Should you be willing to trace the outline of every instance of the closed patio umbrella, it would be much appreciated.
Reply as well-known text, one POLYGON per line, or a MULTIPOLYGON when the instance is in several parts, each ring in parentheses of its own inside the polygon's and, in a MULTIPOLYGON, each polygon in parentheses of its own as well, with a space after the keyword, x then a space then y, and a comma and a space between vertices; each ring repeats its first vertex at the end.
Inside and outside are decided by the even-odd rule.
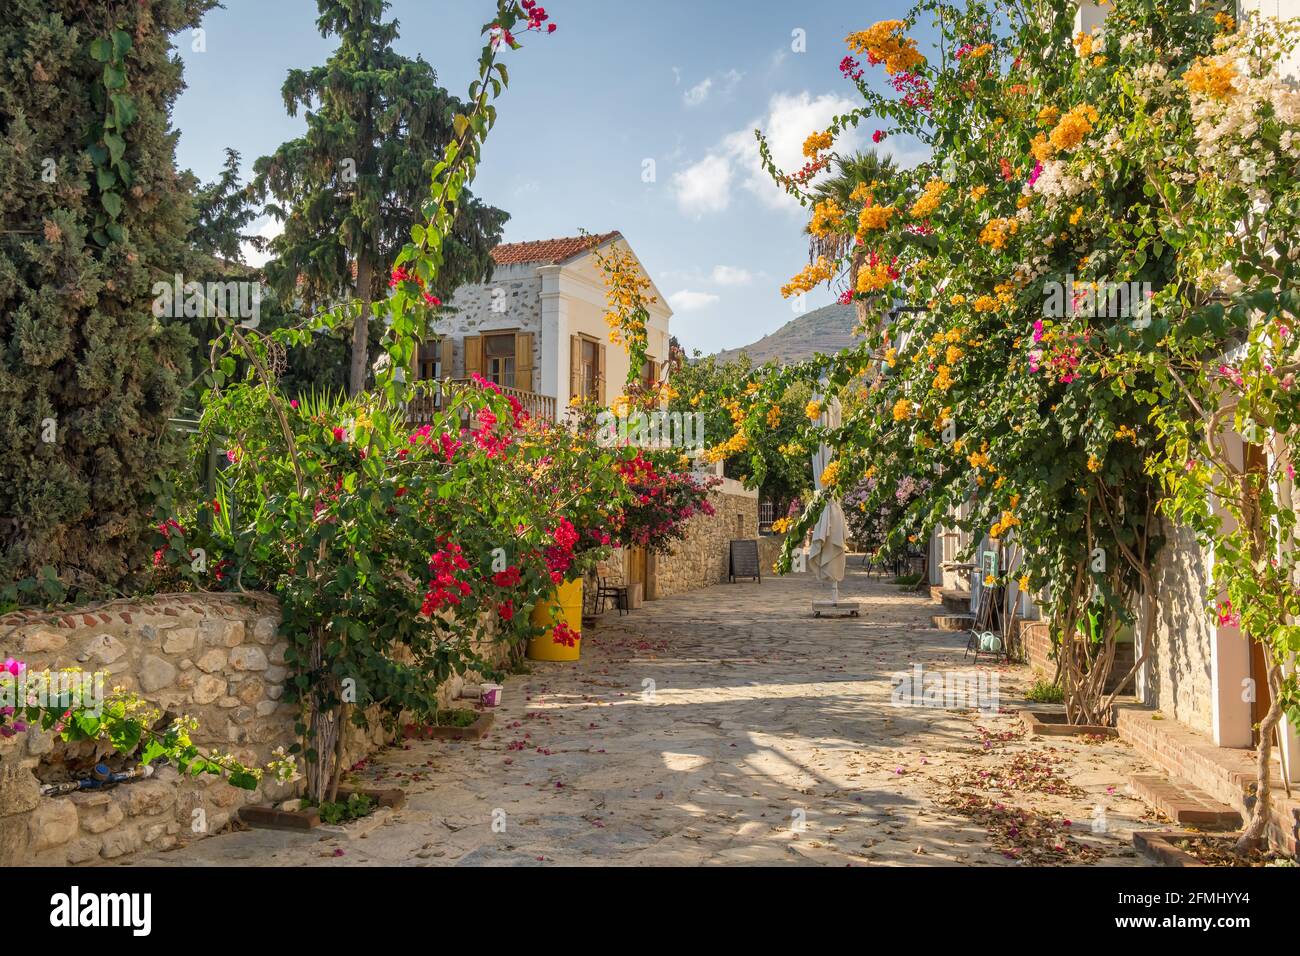
MULTIPOLYGON (((833 457, 833 450, 822 442, 812 456, 813 475, 816 489, 828 492, 828 500, 813 530, 807 558, 816 579, 831 581, 832 603, 839 603, 839 584, 845 577, 846 561, 847 524, 839 498, 822 482, 822 476, 833 457)), ((838 398, 832 397, 822 405, 820 424, 825 428, 838 428, 842 422, 842 409, 838 398)), ((821 393, 813 395, 815 401, 822 402, 821 393)))

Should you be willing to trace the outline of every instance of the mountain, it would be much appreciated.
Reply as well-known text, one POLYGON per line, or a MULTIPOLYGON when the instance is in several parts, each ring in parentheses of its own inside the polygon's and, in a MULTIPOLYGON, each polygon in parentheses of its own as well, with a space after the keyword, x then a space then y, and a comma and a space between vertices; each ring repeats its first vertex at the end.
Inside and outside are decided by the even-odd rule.
POLYGON ((748 354, 755 366, 772 361, 782 364, 791 364, 810 358, 816 353, 833 354, 854 344, 858 339, 851 333, 856 320, 854 306, 836 303, 807 313, 792 320, 774 332, 749 345, 717 353, 717 361, 724 362, 737 360, 742 352, 748 354))

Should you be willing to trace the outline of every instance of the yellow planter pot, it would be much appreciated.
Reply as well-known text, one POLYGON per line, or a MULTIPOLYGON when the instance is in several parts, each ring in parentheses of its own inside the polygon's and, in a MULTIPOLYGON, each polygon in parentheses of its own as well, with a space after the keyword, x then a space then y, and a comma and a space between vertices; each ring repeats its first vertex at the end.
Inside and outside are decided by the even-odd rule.
POLYGON ((576 661, 580 658, 583 593, 583 581, 579 579, 559 585, 549 599, 537 605, 532 612, 530 620, 533 624, 548 628, 542 635, 529 641, 526 652, 528 659, 544 661, 576 661), (558 621, 564 621, 572 632, 580 638, 573 647, 553 641, 553 625, 558 621), (551 616, 554 609, 555 617, 551 616))

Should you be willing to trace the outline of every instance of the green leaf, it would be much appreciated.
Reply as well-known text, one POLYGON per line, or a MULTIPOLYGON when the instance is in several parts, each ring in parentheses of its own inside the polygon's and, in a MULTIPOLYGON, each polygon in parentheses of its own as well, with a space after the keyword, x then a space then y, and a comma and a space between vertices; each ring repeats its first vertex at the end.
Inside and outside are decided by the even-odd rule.
POLYGON ((114 133, 106 133, 104 137, 104 144, 108 150, 110 163, 115 165, 121 160, 125 153, 126 147, 126 142, 121 136, 114 133))
POLYGON ((110 90, 120 89, 126 86, 126 73, 124 69, 110 63, 105 65, 103 71, 103 83, 104 87, 110 90))
POLYGON ((102 204, 106 211, 112 219, 116 219, 120 215, 123 205, 123 201, 121 196, 115 192, 110 191, 102 194, 101 199, 102 204))
POLYGON ((133 123, 137 117, 138 111, 135 101, 132 97, 126 94, 113 94, 111 100, 116 128, 120 131, 133 123))
POLYGON ((113 58, 120 61, 125 57, 126 53, 132 49, 132 40, 131 35, 121 30, 114 30, 111 35, 113 58))
POLYGON ((106 62, 112 54, 112 46, 108 38, 98 37, 91 41, 89 48, 91 57, 98 62, 106 62))

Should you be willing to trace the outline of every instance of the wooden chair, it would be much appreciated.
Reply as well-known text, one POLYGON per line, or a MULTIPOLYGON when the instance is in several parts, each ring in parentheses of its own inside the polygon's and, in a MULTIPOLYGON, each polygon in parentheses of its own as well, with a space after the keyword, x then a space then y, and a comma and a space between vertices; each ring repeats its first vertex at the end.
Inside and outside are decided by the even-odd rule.
POLYGON ((605 601, 613 597, 620 616, 629 612, 628 589, 626 585, 610 585, 606 577, 599 577, 596 598, 597 603, 596 614, 603 614, 605 609, 605 601))

